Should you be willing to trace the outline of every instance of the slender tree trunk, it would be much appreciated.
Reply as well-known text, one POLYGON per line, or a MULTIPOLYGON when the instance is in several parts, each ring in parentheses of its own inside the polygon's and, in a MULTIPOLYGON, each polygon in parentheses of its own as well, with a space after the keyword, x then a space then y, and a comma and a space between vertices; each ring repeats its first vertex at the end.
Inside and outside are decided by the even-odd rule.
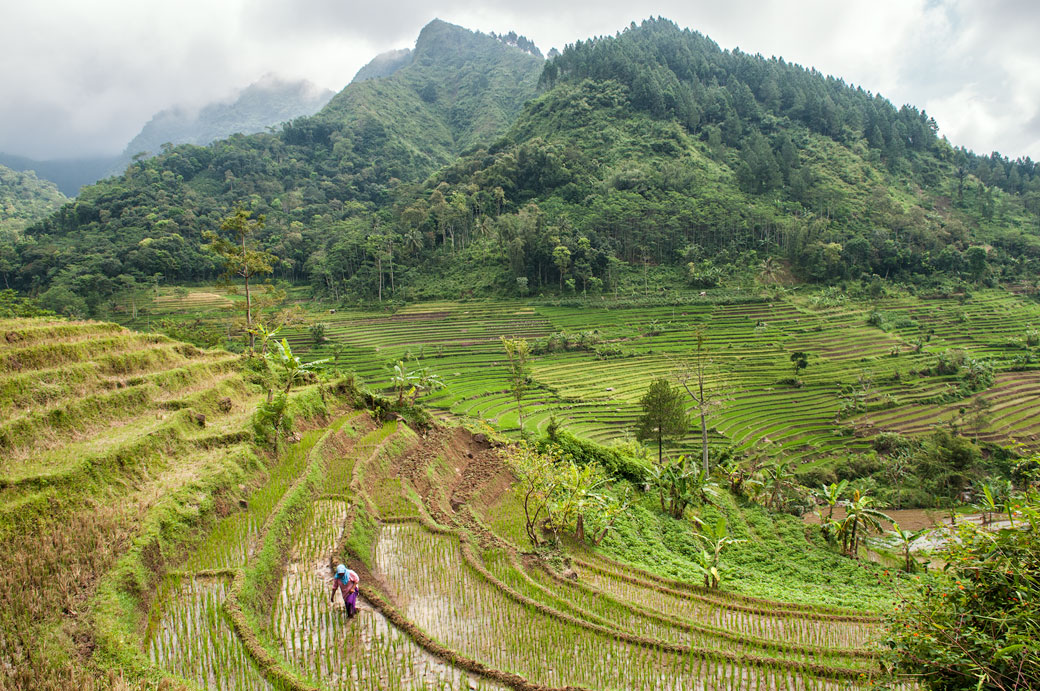
POLYGON ((249 282, 250 274, 248 266, 246 242, 246 235, 244 231, 241 236, 242 255, 243 263, 243 275, 245 288, 246 306, 246 316, 247 330, 249 337, 249 341, 250 357, 254 354, 255 338, 252 331, 251 298, 249 282))
POLYGON ((249 276, 245 275, 246 314, 247 330, 249 336, 249 340, 250 354, 253 354, 255 343, 255 336, 252 329, 251 306, 251 298, 249 282, 249 276))
POLYGON ((709 471, 709 464, 708 441, 705 411, 705 397, 703 385, 703 367, 698 368, 699 403, 702 443, 702 458, 703 470, 706 475, 709 471))

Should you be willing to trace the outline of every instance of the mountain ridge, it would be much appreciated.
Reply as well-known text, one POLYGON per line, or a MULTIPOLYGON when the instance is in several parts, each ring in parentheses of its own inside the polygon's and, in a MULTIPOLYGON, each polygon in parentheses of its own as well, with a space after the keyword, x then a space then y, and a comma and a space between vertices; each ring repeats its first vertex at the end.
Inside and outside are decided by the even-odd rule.
MULTIPOLYGON (((710 38, 656 18, 609 37, 576 42, 547 62, 504 40, 435 20, 422 30, 407 62, 388 76, 352 82, 315 115, 290 122, 278 133, 231 138, 205 148, 182 146, 128 171, 121 179, 90 189, 77 204, 29 230, 29 235, 70 248, 70 275, 121 272, 144 277, 160 271, 171 280, 203 280, 216 275, 216 259, 200 247, 201 230, 215 227, 236 203, 267 216, 269 226, 257 240, 277 257, 275 277, 310 280, 315 293, 379 300, 392 269, 394 296, 405 300, 490 293, 616 291, 621 274, 639 270, 648 289, 650 266, 666 285, 709 287, 727 281, 759 281, 766 259, 785 264, 798 280, 825 282, 887 278, 934 286, 1019 279, 1040 266, 1040 172, 1032 161, 976 156, 939 139, 928 115, 788 62, 720 49, 710 38), (466 269, 476 261, 486 269, 478 274, 466 269)), ((30 248, 21 286, 50 269, 53 255, 35 258, 30 248)))

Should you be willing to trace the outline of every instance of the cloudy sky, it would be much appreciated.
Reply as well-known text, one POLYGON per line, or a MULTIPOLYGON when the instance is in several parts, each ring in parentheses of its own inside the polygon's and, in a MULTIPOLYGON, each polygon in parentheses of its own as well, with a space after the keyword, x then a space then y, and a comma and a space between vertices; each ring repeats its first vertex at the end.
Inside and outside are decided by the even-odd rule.
POLYGON ((909 102, 930 112, 953 143, 977 150, 1040 159, 1040 52, 1035 47, 1040 21, 1040 2, 1033 0, 670 0, 641 4, 617 0, 532 0, 504 3, 493 0, 390 0, 364 3, 334 0, 2 0, 0 14, 0 151, 40 158, 116 154, 156 111, 174 105, 195 105, 219 99, 269 73, 307 79, 338 91, 375 53, 412 45, 421 27, 435 17, 485 32, 514 30, 532 39, 545 51, 590 36, 614 33, 634 20, 660 15, 710 36, 723 47, 782 57, 885 95, 898 105, 909 102))

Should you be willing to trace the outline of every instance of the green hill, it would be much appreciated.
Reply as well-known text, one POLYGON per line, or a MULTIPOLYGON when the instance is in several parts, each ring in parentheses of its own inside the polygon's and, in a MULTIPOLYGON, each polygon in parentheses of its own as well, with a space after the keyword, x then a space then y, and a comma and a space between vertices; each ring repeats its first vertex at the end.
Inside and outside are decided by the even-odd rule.
MULTIPOLYGON (((791 270, 802 280, 827 281, 880 277, 927 284, 1032 277, 1040 264, 1037 212, 1040 208, 1040 170, 1028 159, 1010 162, 998 154, 981 158, 937 138, 935 121, 912 107, 897 108, 881 97, 783 61, 721 50, 711 40, 662 20, 650 20, 617 36, 576 43, 547 64, 540 81, 546 92, 530 103, 504 138, 439 172, 416 196, 399 202, 401 234, 417 231, 430 237, 446 226, 473 241, 462 255, 444 250, 445 242, 430 242, 417 256, 428 276, 431 258, 451 266, 480 262, 498 267, 484 279, 500 291, 611 289, 625 262, 701 288, 716 285, 740 273, 759 273, 762 259, 774 257, 765 277, 791 270), (469 214, 444 209, 442 200, 465 199, 469 214)), ((458 294, 459 284, 421 280, 417 295, 458 294)), ((398 267, 398 285, 407 285, 403 267, 398 267)), ((328 266, 325 273, 345 275, 339 266, 328 266)))
POLYGON ((0 164, 0 243, 22 230, 27 226, 42 219, 51 214, 67 200, 52 182, 38 178, 33 171, 17 172, 0 164))
POLYGON ((893 279, 952 293, 964 284, 1033 279, 1040 264, 1040 172, 1031 160, 975 155, 938 138, 936 124, 927 114, 782 60, 722 50, 708 38, 658 18, 607 37, 576 43, 547 63, 520 48, 535 49, 522 37, 482 36, 436 20, 423 30, 414 49, 382 77, 353 82, 315 116, 290 122, 280 133, 233 137, 208 147, 178 147, 96 187, 29 232, 34 241, 20 250, 19 288, 64 283, 94 310, 128 278, 197 282, 217 274, 215 257, 200 247, 202 230, 214 228, 236 203, 268 216, 261 245, 276 256, 275 278, 310 280, 315 292, 333 297, 420 299, 487 294, 616 292, 627 275, 631 284, 704 288, 741 280, 824 282, 893 279), (539 67, 542 94, 531 100, 539 67))
POLYGON ((424 28, 417 41, 411 63, 387 77, 351 83, 314 117, 296 119, 277 133, 237 135, 206 147, 183 145, 148 160, 137 161, 124 175, 83 189, 76 201, 28 232, 34 241, 19 252, 22 268, 15 279, 21 288, 58 281, 83 296, 88 292, 102 297, 114 290, 113 279, 121 275, 142 278, 158 273, 175 282, 214 276, 216 258, 200 249, 203 230, 215 228, 234 206, 243 205, 268 217, 266 244, 278 248, 278 274, 290 278, 301 273, 316 242, 332 225, 353 217, 357 211, 384 207, 402 182, 419 182, 466 150, 501 135, 533 92, 543 60, 500 40, 436 20, 424 28))

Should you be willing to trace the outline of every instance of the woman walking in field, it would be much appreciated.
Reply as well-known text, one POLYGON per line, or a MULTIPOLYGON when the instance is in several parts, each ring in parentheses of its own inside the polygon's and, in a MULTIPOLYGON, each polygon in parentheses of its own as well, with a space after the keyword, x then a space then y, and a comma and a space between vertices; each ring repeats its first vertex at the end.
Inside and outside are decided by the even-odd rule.
POLYGON ((334 604, 337 590, 341 591, 343 595, 345 609, 349 618, 351 618, 357 613, 357 601, 359 577, 357 573, 349 569, 343 564, 339 564, 336 569, 336 574, 331 580, 332 585, 331 600, 334 604))

